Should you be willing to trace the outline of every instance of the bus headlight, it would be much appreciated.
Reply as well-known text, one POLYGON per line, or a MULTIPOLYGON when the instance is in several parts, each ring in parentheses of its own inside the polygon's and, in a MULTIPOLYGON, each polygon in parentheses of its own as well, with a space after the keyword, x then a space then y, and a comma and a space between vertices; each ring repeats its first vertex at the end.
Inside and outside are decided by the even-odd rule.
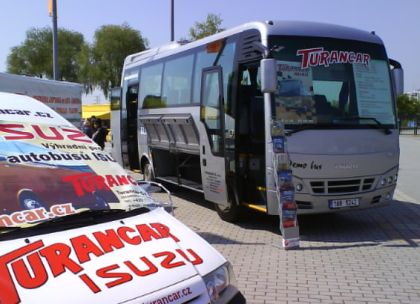
POLYGON ((391 184, 393 181, 393 177, 391 176, 390 175, 387 179, 388 184, 391 184))
POLYGON ((303 186, 303 185, 299 183, 298 184, 297 183, 295 187, 296 191, 300 192, 301 190, 302 192, 303 186))
POLYGON ((381 186, 384 186, 386 182, 385 178, 382 178, 380 182, 381 186))
POLYGON ((229 285, 231 281, 230 273, 229 264, 225 264, 208 274, 203 278, 207 288, 207 290, 211 300, 211 303, 217 303, 217 301, 221 295, 221 294, 229 285))

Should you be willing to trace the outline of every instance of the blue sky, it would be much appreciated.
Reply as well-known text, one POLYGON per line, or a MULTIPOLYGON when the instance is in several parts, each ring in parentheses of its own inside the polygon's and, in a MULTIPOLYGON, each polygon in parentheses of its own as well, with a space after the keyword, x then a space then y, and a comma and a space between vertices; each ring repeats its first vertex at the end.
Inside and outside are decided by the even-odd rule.
MULTIPOLYGON (((405 72, 405 91, 420 89, 420 0, 355 0, 351 1, 327 0, 291 0, 287 1, 277 0, 213 0, 209 1, 197 0, 175 0, 175 39, 187 37, 189 28, 197 21, 203 21, 208 13, 220 14, 223 21, 222 27, 229 28, 247 22, 257 20, 299 20, 324 22, 338 24, 376 32, 385 42, 389 57, 399 60, 403 65, 405 72)), ((58 0, 58 26, 81 32, 88 42, 92 42, 94 31, 104 24, 121 24, 125 22, 137 29, 147 38, 151 47, 157 46, 170 40, 170 0, 58 0)), ((23 42, 26 31, 32 27, 51 26, 52 21, 48 14, 47 6, 48 0, 18 0, 8 1, 2 0, 0 7, 0 25, 2 40, 0 47, 0 72, 6 71, 6 60, 11 48, 23 42)))

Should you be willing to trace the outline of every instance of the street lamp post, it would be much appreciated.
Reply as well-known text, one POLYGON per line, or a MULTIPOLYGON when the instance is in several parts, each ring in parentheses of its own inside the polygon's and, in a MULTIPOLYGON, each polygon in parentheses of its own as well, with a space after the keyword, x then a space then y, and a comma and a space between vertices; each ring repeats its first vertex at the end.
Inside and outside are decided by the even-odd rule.
POLYGON ((174 41, 174 0, 171 0, 171 41, 174 41))
POLYGON ((59 74, 60 76, 58 61, 58 45, 57 24, 57 5, 56 0, 49 0, 50 10, 50 16, 52 17, 53 23, 53 76, 54 80, 59 80, 60 78, 59 74))

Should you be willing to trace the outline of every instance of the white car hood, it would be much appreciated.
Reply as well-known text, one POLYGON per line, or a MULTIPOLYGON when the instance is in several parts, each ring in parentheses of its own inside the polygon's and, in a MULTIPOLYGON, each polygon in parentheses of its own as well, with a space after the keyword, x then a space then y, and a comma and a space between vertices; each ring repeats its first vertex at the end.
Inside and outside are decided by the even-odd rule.
POLYGON ((168 294, 169 286, 179 286, 184 282, 182 289, 189 288, 190 293, 179 300, 170 303, 185 302, 205 292, 205 287, 200 277, 212 271, 226 262, 222 255, 209 245, 206 241, 161 208, 159 208, 144 214, 106 223, 81 228, 1 242, 0 253, 0 303, 42 303, 46 302, 65 303, 116 303, 139 299, 152 300, 158 294, 168 294))

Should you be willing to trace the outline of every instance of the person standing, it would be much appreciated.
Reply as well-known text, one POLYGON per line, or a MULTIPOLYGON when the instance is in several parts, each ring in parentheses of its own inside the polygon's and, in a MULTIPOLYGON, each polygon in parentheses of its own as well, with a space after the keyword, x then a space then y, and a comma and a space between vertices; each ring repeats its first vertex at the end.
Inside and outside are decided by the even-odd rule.
POLYGON ((82 130, 88 137, 92 138, 93 132, 93 131, 90 119, 86 119, 83 124, 82 129, 82 130))
POLYGON ((100 146, 102 150, 103 150, 105 146, 105 142, 107 133, 107 131, 102 125, 102 120, 99 118, 97 118, 94 122, 94 132, 92 136, 92 140, 100 146))

